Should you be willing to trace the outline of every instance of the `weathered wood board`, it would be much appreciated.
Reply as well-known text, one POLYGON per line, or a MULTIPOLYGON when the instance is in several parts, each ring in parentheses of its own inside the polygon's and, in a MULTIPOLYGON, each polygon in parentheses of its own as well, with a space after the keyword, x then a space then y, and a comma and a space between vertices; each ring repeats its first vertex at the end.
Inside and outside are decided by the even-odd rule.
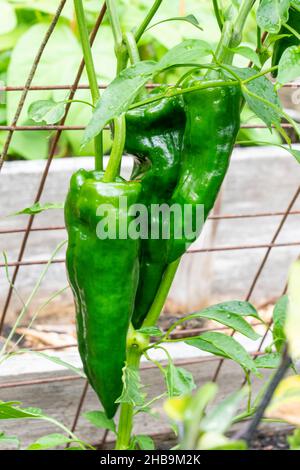
MULTIPOLYGON (((230 169, 225 181, 221 197, 221 213, 228 214, 279 212, 285 211, 291 198, 300 182, 300 166, 286 151, 276 148, 242 148, 234 152, 230 169)), ((201 305, 230 298, 244 298, 251 284, 252 279, 266 251, 266 247, 254 249, 191 254, 185 255, 171 291, 167 307, 170 311, 189 312, 201 305)), ((6 162, 3 168, 0 180, 1 207, 0 212, 0 230, 6 228, 24 228, 29 216, 4 217, 32 204, 45 163, 43 160, 33 162, 6 162)), ((228 219, 217 222, 208 221, 202 235, 195 245, 197 247, 216 247, 270 243, 282 216, 245 219, 228 219)), ((280 295, 285 282, 289 265, 298 255, 300 246, 274 248, 257 285, 253 293, 253 302, 260 303, 270 298, 280 295)), ((70 158, 53 161, 42 198, 42 202, 62 202, 65 197, 70 175, 79 167, 91 168, 93 159, 83 158, 70 158)), ((64 230, 31 232, 24 257, 25 260, 47 259, 59 242, 67 237, 64 230)), ((64 264, 53 264, 49 269, 47 275, 29 309, 29 314, 34 313, 38 306, 54 292, 67 284, 64 264)), ((21 266, 16 286, 22 298, 27 298, 44 266, 21 266)), ((66 292, 58 297, 44 310, 44 314, 55 314, 57 320, 63 321, 73 315, 73 304, 70 292, 66 292)), ((23 233, 0 235, 0 251, 6 250, 9 262, 16 261, 23 233)), ((300 215, 291 215, 287 220, 278 242, 300 242, 300 215)), ((51 210, 35 216, 34 227, 63 225, 62 210, 51 210)), ((0 271, 0 308, 2 307, 8 287, 3 267, 0 271)), ((14 295, 8 315, 12 320, 20 309, 20 303, 14 295)), ((123 174, 128 177, 131 167, 131 159, 127 158, 124 163, 123 174)), ((296 201, 294 209, 300 209, 300 201, 296 201)), ((63 250, 56 257, 64 258, 63 250)))

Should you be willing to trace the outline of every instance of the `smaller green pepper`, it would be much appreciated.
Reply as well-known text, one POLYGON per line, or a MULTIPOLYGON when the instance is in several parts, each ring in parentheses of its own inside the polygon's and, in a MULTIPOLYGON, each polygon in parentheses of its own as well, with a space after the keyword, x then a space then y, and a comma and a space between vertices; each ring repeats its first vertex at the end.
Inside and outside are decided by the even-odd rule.
MULTIPOLYGON (((142 240, 140 271, 140 278, 132 321, 135 328, 140 327, 152 304, 167 265, 167 251, 166 242, 161 235, 162 224, 161 215, 150 211, 154 204, 160 205, 167 204, 177 183, 180 165, 182 143, 185 124, 182 97, 165 98, 128 112, 126 116, 127 134, 125 145, 127 152, 134 155, 135 159, 131 179, 141 181, 142 188, 140 202, 148 208, 148 238, 142 240), (150 227, 158 231, 158 239, 151 239, 150 227)), ((150 97, 164 92, 167 87, 159 87, 151 92, 150 97)))

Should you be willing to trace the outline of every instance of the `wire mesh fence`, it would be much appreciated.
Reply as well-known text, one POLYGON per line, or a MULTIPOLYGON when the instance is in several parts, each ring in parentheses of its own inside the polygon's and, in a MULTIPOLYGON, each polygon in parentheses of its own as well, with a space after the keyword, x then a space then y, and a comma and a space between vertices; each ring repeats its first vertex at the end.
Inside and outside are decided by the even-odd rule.
MULTIPOLYGON (((45 48, 58 21, 67 0, 62 0, 40 46, 25 85, 21 86, 0 86, 0 92, 12 93, 17 91, 22 92, 21 97, 14 116, 10 125, 0 127, 0 129, 8 132, 2 151, 0 162, 0 171, 6 160, 14 132, 23 131, 40 131, 49 130, 55 132, 52 136, 48 157, 45 163, 44 170, 39 182, 33 203, 37 203, 40 201, 54 156, 63 131, 78 131, 83 130, 85 126, 66 126, 66 119, 72 103, 67 103, 64 117, 58 125, 40 125, 30 126, 18 125, 19 118, 24 107, 28 91, 55 90, 65 90, 70 91, 69 100, 72 100, 79 89, 89 89, 88 85, 80 84, 81 77, 84 69, 84 61, 82 60, 73 83, 64 85, 38 86, 33 84, 34 76, 45 48)), ((272 251, 277 248, 292 247, 300 246, 300 240, 280 243, 279 238, 289 216, 300 215, 300 211, 293 209, 300 194, 300 185, 295 190, 284 211, 265 211, 252 213, 212 214, 209 220, 248 219, 268 217, 279 219, 273 235, 268 243, 239 244, 228 246, 211 246, 188 250, 188 254, 192 255, 196 253, 260 249, 265 250, 244 299, 250 301, 255 288, 272 251)), ((1 228, 0 235, 15 234, 21 234, 22 236, 17 258, 7 264, 0 262, 0 268, 11 267, 13 271, 11 281, 0 317, 0 334, 2 333, 13 294, 13 287, 16 282, 20 268, 33 265, 43 265, 48 263, 50 259, 30 259, 30 254, 26 251, 29 238, 31 233, 36 232, 64 230, 64 225, 32 227, 36 216, 31 213, 26 226, 1 228)), ((81 376, 65 375, 44 379, 24 380, 0 383, 0 389, 7 389, 13 387, 24 387, 30 385, 82 380, 81 376)), ((183 365, 194 363, 210 362, 212 366, 212 380, 217 382, 225 360, 214 357, 203 357, 186 359, 177 361, 178 364, 183 365)), ((210 331, 228 330, 228 328, 208 328, 195 328, 173 333, 173 338, 184 338, 210 331)), ((88 383, 86 382, 79 397, 77 406, 72 425, 72 432, 76 429, 78 421, 88 390, 88 383)), ((105 3, 101 10, 90 37, 91 44, 93 44, 104 17, 106 9, 105 3)), ((261 354, 271 323, 264 334, 257 350, 251 354, 255 357, 261 354)), ((265 125, 242 124, 242 128, 265 128, 265 125)), ((52 349, 71 348, 77 345, 73 343, 68 345, 60 346, 52 349)), ((288 84, 284 86, 289 89, 300 87, 300 84, 288 84)), ((53 264, 65 262, 64 258, 52 259, 53 264)), ((155 366, 151 364, 143 364, 144 369, 150 369, 155 366)), ((283 128, 291 128, 291 124, 283 124, 283 128)), ((49 348, 33 348, 33 350, 40 351, 49 348)), ((104 89, 105 85, 99 84, 99 88, 104 89)), ((286 290, 286 286, 282 286, 283 294, 286 290)), ((149 85, 150 88, 157 85, 149 85)))

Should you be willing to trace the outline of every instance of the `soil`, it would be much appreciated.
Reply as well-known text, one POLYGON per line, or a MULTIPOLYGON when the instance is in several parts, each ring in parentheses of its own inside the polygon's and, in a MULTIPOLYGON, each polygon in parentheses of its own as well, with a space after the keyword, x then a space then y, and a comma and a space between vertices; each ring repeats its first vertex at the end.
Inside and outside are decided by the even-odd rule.
POLYGON ((283 431, 274 430, 266 431, 265 430, 257 433, 255 437, 252 442, 251 449, 256 450, 288 450, 289 448, 287 441, 287 437, 293 432, 291 430, 287 430, 283 431))

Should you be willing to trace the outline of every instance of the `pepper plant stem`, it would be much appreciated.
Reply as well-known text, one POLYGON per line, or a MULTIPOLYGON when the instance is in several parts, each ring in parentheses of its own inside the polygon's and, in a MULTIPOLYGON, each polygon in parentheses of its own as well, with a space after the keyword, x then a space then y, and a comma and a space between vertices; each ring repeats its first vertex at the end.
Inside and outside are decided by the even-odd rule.
POLYGON ((154 301, 142 326, 143 327, 155 326, 158 319, 160 315, 175 276, 180 263, 180 258, 167 266, 166 270, 154 301))
MULTIPOLYGON (((97 79, 92 54, 89 37, 82 0, 74 0, 74 5, 78 27, 82 48, 84 57, 85 65, 87 73, 92 97, 93 103, 95 106, 100 96, 97 79)), ((102 132, 94 138, 95 159, 95 170, 103 170, 103 141, 102 132)))
MULTIPOLYGON (((109 182, 114 181, 115 177, 119 174, 126 136, 126 125, 125 114, 114 119, 114 139, 108 165, 105 172, 103 179, 104 182, 109 182)), ((117 75, 126 67, 128 58, 126 46, 123 42, 123 36, 117 10, 116 4, 114 0, 106 0, 107 9, 109 16, 114 38, 115 46, 115 52, 117 60, 117 75)))
POLYGON ((155 1, 145 18, 141 24, 135 32, 135 39, 137 44, 144 32, 147 28, 162 3, 162 0, 155 0, 155 1))
MULTIPOLYGON (((117 439, 115 450, 125 450, 129 448, 130 444, 131 437, 133 425, 134 406, 130 403, 122 403, 121 407, 119 423, 117 439)), ((140 361, 142 352, 137 346, 133 345, 127 349, 127 362, 126 366, 139 370, 140 361)))
POLYGON ((116 177, 119 173, 123 151, 125 143, 126 133, 126 125, 125 116, 124 114, 114 120, 114 139, 112 149, 107 167, 105 173, 103 177, 103 182, 112 182, 116 177))

